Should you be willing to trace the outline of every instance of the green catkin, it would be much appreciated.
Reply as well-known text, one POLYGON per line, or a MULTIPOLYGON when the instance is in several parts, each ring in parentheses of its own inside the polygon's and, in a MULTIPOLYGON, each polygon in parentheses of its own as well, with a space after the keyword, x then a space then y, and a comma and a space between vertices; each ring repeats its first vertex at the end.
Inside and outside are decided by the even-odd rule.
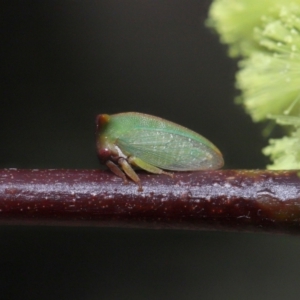
POLYGON ((220 34, 221 41, 229 45, 229 54, 234 57, 238 56, 242 58, 239 64, 239 70, 236 76, 236 87, 242 92, 238 99, 252 118, 254 122, 267 120, 270 116, 280 125, 290 125, 288 135, 280 139, 271 139, 269 146, 263 149, 263 153, 270 156, 273 163, 267 167, 271 169, 293 169, 300 168, 300 42, 300 1, 276 0, 214 0, 210 10, 208 24, 220 34), (284 122, 282 117, 287 117, 284 122))

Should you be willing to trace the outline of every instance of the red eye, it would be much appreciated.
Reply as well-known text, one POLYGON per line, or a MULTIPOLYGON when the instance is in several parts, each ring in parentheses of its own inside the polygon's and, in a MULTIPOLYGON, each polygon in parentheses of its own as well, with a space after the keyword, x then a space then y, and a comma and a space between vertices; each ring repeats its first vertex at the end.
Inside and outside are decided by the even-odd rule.
POLYGON ((99 114, 96 118, 96 122, 97 130, 100 130, 103 126, 104 125, 108 123, 109 121, 109 115, 105 114, 99 114))
POLYGON ((105 163, 107 161, 111 158, 111 150, 110 150, 106 148, 103 148, 99 150, 98 153, 98 157, 101 162, 101 163, 105 163))

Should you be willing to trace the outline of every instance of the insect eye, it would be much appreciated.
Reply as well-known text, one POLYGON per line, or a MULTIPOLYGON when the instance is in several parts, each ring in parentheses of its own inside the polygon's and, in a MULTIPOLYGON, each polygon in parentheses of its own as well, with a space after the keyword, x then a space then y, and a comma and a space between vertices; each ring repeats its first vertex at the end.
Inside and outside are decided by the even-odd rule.
POLYGON ((111 157, 111 150, 110 150, 106 148, 102 148, 104 149, 100 149, 100 151, 98 153, 98 157, 101 162, 104 163, 110 159, 111 157))
POLYGON ((101 129, 103 126, 104 125, 108 123, 109 121, 109 115, 105 114, 101 114, 96 117, 96 122, 97 130, 101 129))

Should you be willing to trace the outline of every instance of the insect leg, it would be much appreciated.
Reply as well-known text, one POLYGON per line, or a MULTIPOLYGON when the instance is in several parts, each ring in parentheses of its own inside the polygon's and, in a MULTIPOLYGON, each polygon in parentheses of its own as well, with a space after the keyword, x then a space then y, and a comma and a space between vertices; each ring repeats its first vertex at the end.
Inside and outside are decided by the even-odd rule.
POLYGON ((106 163, 106 166, 116 175, 122 178, 124 182, 125 183, 127 184, 128 182, 126 176, 117 165, 112 162, 113 161, 108 160, 106 163))
POLYGON ((173 178, 173 174, 168 172, 163 171, 163 170, 148 163, 136 157, 132 157, 134 156, 130 157, 129 156, 128 162, 132 164, 139 167, 140 168, 147 171, 151 173, 158 174, 164 174, 169 176, 173 178))
POLYGON ((118 161, 118 162, 122 169, 128 176, 129 177, 139 186, 139 191, 143 191, 140 180, 138 176, 131 166, 130 165, 125 158, 120 158, 118 161))

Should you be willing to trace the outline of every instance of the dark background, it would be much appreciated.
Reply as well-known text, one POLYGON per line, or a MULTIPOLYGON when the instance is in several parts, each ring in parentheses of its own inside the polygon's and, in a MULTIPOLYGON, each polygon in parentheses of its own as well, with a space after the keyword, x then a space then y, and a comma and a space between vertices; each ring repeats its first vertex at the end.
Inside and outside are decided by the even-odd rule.
MULTIPOLYGON (((95 150, 95 118, 97 114, 136 111, 157 115, 193 129, 213 141, 223 152, 227 168, 264 168, 268 160, 261 154, 261 149, 267 142, 261 135, 261 125, 253 124, 240 106, 235 105, 233 99, 238 93, 234 88, 234 77, 236 62, 226 57, 226 47, 219 44, 218 37, 204 26, 210 1, 162 1, 70 1, 12 1, 0 3, 1 36, 0 51, 1 58, 0 155, 0 168, 99 168, 95 150)), ((0 299, 299 299, 300 293, 300 241, 298 237, 242 233, 136 230, 89 228, 21 227, 0 227, 0 299)))

